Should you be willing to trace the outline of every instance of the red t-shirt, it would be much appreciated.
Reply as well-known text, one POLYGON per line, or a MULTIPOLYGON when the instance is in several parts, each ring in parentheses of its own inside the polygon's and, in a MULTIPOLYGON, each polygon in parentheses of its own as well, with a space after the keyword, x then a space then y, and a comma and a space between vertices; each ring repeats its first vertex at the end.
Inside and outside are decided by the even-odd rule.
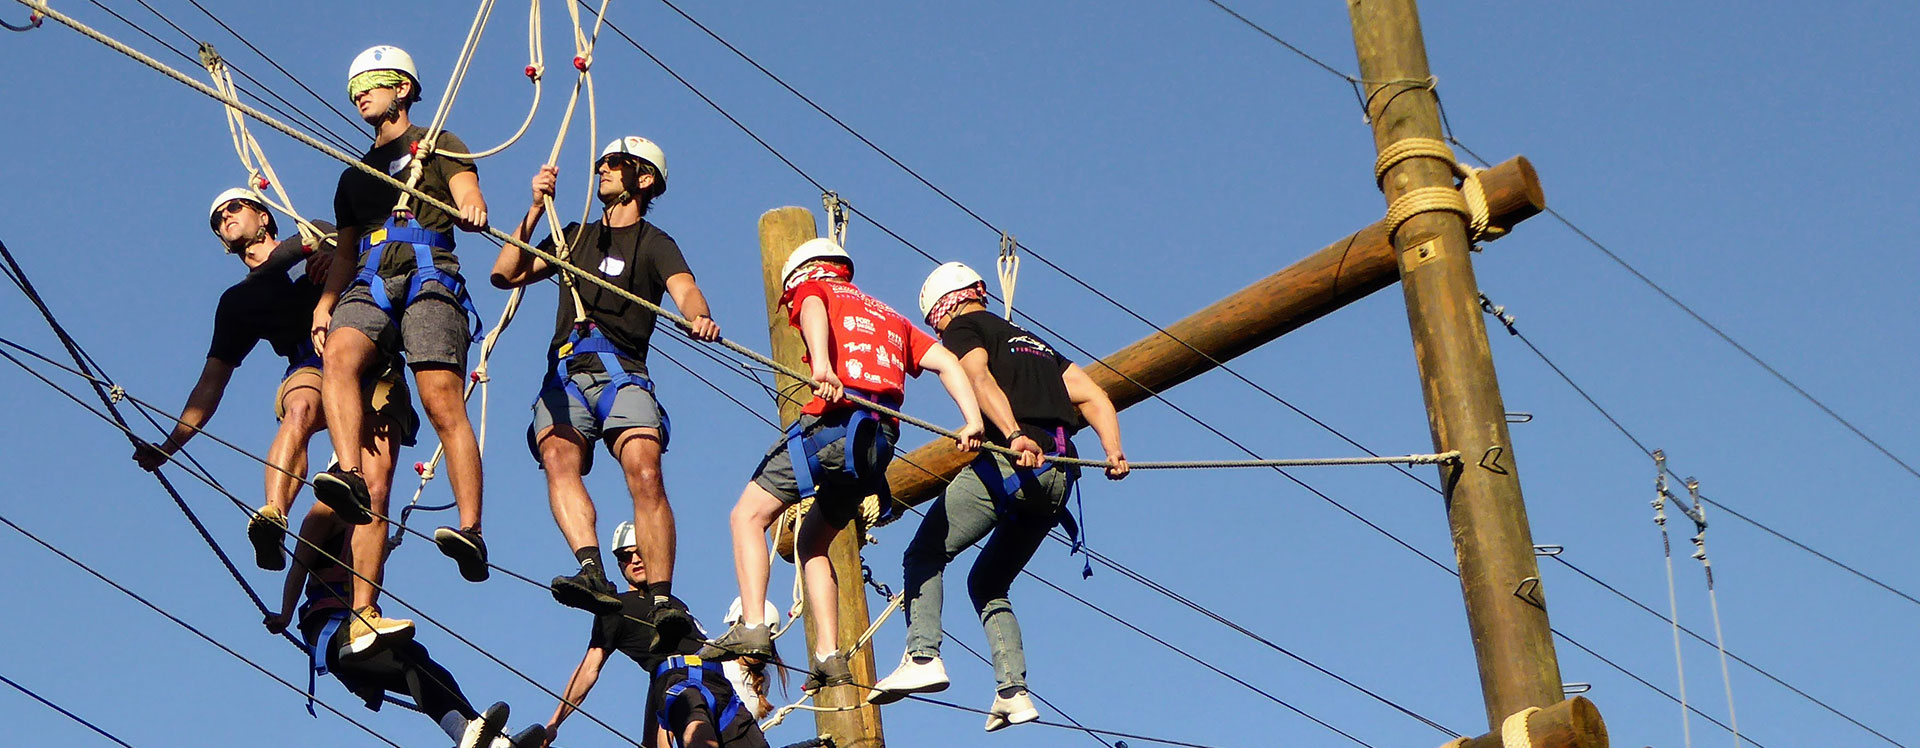
MULTIPOLYGON (((832 369, 848 389, 899 399, 903 397, 905 376, 919 376, 921 369, 917 362, 938 342, 884 303, 865 294, 852 284, 830 279, 804 282, 793 289, 789 309, 789 323, 799 330, 801 303, 808 297, 818 297, 824 304, 828 314, 833 361, 832 369)), ((826 401, 816 398, 804 407, 803 412, 812 415, 823 415, 830 407, 826 401)))

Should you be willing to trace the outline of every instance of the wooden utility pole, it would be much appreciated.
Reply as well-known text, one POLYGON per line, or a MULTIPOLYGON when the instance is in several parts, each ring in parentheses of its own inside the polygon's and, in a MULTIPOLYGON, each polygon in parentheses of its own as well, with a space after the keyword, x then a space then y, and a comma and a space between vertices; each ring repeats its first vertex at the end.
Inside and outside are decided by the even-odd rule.
MULTIPOLYGON (((808 209, 790 206, 767 211, 758 222, 772 359, 799 372, 807 370, 801 359, 806 349, 800 335, 788 324, 788 315, 779 307, 784 284, 779 272, 791 251, 805 241, 818 237, 813 214, 808 209)), ((816 713, 817 734, 831 737, 838 748, 883 748, 879 708, 864 705, 864 690, 877 681, 871 647, 852 652, 849 662, 855 685, 831 687, 818 692, 814 700, 816 707, 861 706, 858 710, 816 713)), ((849 523, 832 543, 828 555, 839 582, 839 627, 836 648, 848 652, 870 622, 859 551, 861 536, 849 523)), ((799 418, 801 408, 811 397, 808 384, 784 375, 776 375, 781 423, 790 424, 799 418)), ((808 650, 789 660, 810 663, 814 642, 813 626, 807 625, 808 650)), ((808 610, 809 625, 814 611, 808 610)))
MULTIPOLYGON (((1082 364, 1091 378, 1107 392, 1121 410, 1211 370, 1217 366, 1399 281, 1395 255, 1384 222, 1376 222, 1170 325, 1094 363, 1082 364)), ((912 506, 934 499, 950 479, 978 455, 956 451, 949 439, 937 439, 894 460, 887 473, 893 498, 912 506)), ((1481 173, 1492 224, 1507 230, 1543 210, 1546 203, 1536 172, 1525 158, 1517 156, 1481 173)))
MULTIPOLYGON (((1391 237, 1396 253, 1435 451, 1459 450, 1464 460, 1440 470, 1489 723, 1496 731, 1508 716, 1531 707, 1547 707, 1563 700, 1562 685, 1503 404, 1498 387, 1471 262, 1468 225, 1460 214, 1437 210, 1413 216, 1391 237)), ((1376 149, 1382 151, 1407 138, 1440 139, 1443 135, 1415 0, 1349 0, 1350 16, 1376 149)), ((1456 185, 1452 165, 1438 158, 1418 157, 1400 162, 1384 175, 1381 187, 1389 204, 1415 189, 1456 185)))

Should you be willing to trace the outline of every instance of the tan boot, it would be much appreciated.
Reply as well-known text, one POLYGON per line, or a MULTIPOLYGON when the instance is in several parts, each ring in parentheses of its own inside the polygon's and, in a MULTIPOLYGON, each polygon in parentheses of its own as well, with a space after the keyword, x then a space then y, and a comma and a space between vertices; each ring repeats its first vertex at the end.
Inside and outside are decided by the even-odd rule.
POLYGON ((281 544, 287 531, 287 518, 285 512, 270 506, 264 506, 248 521, 247 536, 254 549, 256 563, 259 568, 270 571, 283 570, 287 565, 281 544))
POLYGON ((376 607, 369 606, 354 611, 339 635, 345 638, 339 645, 338 656, 342 659, 365 657, 384 647, 412 640, 415 626, 411 620, 384 618, 376 607))

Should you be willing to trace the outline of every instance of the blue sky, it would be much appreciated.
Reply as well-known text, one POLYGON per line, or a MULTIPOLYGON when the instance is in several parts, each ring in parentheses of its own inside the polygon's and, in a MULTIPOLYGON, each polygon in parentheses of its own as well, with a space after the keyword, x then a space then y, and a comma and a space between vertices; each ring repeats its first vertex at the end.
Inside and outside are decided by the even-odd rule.
MULTIPOLYGON (((1917 262, 1897 228, 1916 145, 1894 136, 1920 112, 1887 84, 1916 77, 1913 8, 1877 3, 1750 3, 1734 13, 1673 3, 1429 3, 1422 22, 1455 134, 1492 160, 1525 153, 1541 172, 1550 204, 1906 460, 1920 457, 1909 374, 1920 362, 1907 291, 1917 262)), ((1370 137, 1348 85, 1200 2, 844 3, 822 10, 761 1, 682 6, 796 87, 1021 241, 1148 318, 1167 323, 1380 217, 1370 137)), ((243 178, 216 103, 52 23, 32 33, 0 35, 0 63, 11 69, 0 234, 81 344, 133 395, 177 408, 201 368, 217 293, 242 273, 204 231, 207 200, 243 178)), ((1537 217, 1475 258, 1481 286, 1547 354, 1709 496, 1904 590, 1915 590, 1916 478, 1860 441, 1549 217, 1537 217)), ((1314 662, 1460 732, 1482 733, 1483 714, 1457 582, 1396 544, 1270 471, 1153 473, 1085 486, 1092 543, 1101 551, 1314 662)), ((11 602, 0 671, 139 746, 365 744, 369 738, 335 717, 307 718, 298 697, 13 534, 0 532, 0 598, 11 602)), ((258 626, 258 616, 116 434, 10 366, 13 424, 0 438, 6 515, 292 681, 304 680, 300 656, 258 626)), ((1904 641, 1920 610, 1745 523, 1712 510, 1708 539, 1731 650, 1903 743, 1920 739, 1903 691, 1920 659, 1904 641)), ((622 40, 605 38, 597 56, 600 140, 640 133, 667 149, 674 186, 652 218, 678 238, 729 337, 764 348, 755 219, 773 206, 819 206, 818 192, 622 40)), ((1086 725, 1220 746, 1352 744, 1029 579, 1016 586, 1034 689, 1086 725)), ((1566 545, 1565 559, 1661 611, 1667 586, 1649 502, 1653 466, 1522 345, 1495 329, 1492 344, 1508 408, 1536 415, 1513 431, 1536 542, 1566 545)), ((936 257, 990 266, 998 238, 660 5, 614 2, 609 17, 810 174, 936 257)), ((1236 370, 1378 452, 1430 449, 1400 294, 1390 288, 1232 363, 1236 370)), ((734 593, 724 516, 773 431, 662 357, 652 366, 677 430, 665 467, 682 534, 678 590, 712 624, 734 593)), ((1031 570, 1372 745, 1439 745, 1440 733, 1105 570, 1081 582, 1078 562, 1050 545, 1031 570)), ((472 10, 468 3, 203 4, 343 110, 346 63, 373 43, 404 45, 422 65, 435 105, 472 10)), ((540 286, 495 355, 487 448, 488 538, 498 563, 536 578, 572 570, 523 440, 555 292, 540 286)), ((586 617, 509 578, 472 586, 417 538, 394 554, 387 581, 401 595, 550 688, 560 688, 586 642, 586 617)), ((1542 568, 1555 626, 1656 685, 1677 690, 1669 628, 1550 560, 1542 568)), ((1183 408, 1268 456, 1344 456, 1354 448, 1218 371, 1168 393, 1183 408)), ((500 6, 449 125, 477 148, 504 140, 526 114, 525 5, 500 6)), ((1387 468, 1320 468, 1295 475, 1425 552, 1452 560, 1438 497, 1387 468)), ((556 136, 572 52, 563 7, 546 2, 547 97, 525 140, 479 167, 496 225, 509 227, 528 203, 527 181, 556 136)), ((1767 746, 1886 744, 1736 664, 1732 686, 1743 732, 1767 746)), ((1151 330, 1031 259, 1016 298, 1021 310, 1100 354, 1151 330)), ((1680 746, 1675 704, 1562 642, 1564 679, 1590 683, 1617 745, 1680 746)), ((1034 725, 983 737, 980 716, 909 702, 883 712, 894 745, 1091 745, 1086 735, 1034 725)), ((521 724, 550 714, 551 698, 424 621, 420 636, 478 701, 509 700, 521 724)), ((1356 69, 1341 5, 1241 2, 1233 7, 1339 69, 1356 69)), ((1144 404, 1121 419, 1133 459, 1239 457, 1232 447, 1163 405, 1144 404)), ((860 220, 848 240, 868 290, 906 309, 932 263, 860 220)), ((212 431, 263 451, 278 367, 260 350, 237 375, 212 431)), ((339 164, 256 126, 298 207, 324 218, 339 164)), ((347 127, 183 1, 149 2, 335 130, 347 127)), ((0 716, 27 745, 105 745, 105 741, 12 691, 0 691, 0 716)), ((623 730, 638 730, 642 678, 616 663, 586 707, 623 730)), ((445 740, 426 720, 397 711, 365 715, 335 683, 319 694, 404 745, 445 740)), ((1727 710, 1711 646, 1685 646, 1689 699, 1723 721, 1727 710)), ((244 566, 243 514, 179 475, 188 500, 244 566)), ((0 293, 0 335, 51 353, 58 345, 23 298, 0 293)), ((991 698, 991 669, 950 646, 951 700, 983 709, 991 698)), ((203 440, 192 451, 241 496, 257 501, 259 466, 203 440)), ((1681 622, 1712 629, 1698 563, 1675 556, 1681 622)), ((580 210, 582 173, 597 146, 576 126, 563 154, 563 213, 580 210)), ((759 388, 664 340, 664 351, 770 415, 759 388)), ((173 64, 185 64, 94 6, 58 7, 173 64)), ((891 526, 865 555, 896 587, 908 526, 891 526)), ((917 382, 908 399, 913 413, 953 421, 936 384, 917 382)), ((955 586, 946 628, 977 648, 982 638, 955 586)), ((627 502, 612 471, 589 478, 608 518, 627 502)), ((561 745, 618 745, 619 739, 576 718, 561 745)), ((185 40, 135 3, 113 9, 186 50, 185 40)), ((876 639, 883 670, 899 655, 904 630, 896 619, 876 639)), ((477 280, 493 248, 464 236, 460 253, 477 280)), ((769 735, 777 746, 811 735, 799 717, 769 735)), ((1695 717, 1695 742, 1726 745, 1732 738, 1695 717)), ((490 322, 506 296, 485 289, 476 300, 490 322)), ((248 569, 248 581, 271 595, 280 576, 248 569)))

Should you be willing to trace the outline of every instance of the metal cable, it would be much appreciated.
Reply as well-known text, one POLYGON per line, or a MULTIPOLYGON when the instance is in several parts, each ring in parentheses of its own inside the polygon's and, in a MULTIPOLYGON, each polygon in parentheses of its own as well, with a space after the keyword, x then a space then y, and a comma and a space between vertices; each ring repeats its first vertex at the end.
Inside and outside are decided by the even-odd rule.
POLYGON ((132 745, 54 702, 0 673, 0 682, 9 686, 101 736, 125 748, 134 748, 132 745))

